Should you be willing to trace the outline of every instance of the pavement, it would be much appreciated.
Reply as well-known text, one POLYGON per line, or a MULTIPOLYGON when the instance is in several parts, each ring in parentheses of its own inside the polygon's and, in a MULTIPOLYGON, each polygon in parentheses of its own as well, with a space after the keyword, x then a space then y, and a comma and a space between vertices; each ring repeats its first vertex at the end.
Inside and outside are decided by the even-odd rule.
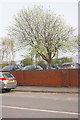
POLYGON ((50 87, 36 86, 17 86, 14 90, 13 88, 14 91, 27 92, 38 92, 51 93, 77 93, 75 94, 80 93, 80 88, 74 87, 50 87))

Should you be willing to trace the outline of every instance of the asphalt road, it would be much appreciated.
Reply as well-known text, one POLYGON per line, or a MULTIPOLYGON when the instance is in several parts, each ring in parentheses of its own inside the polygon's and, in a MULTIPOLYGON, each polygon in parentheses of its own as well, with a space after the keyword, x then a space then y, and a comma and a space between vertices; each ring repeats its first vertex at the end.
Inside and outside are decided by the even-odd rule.
MULTIPOLYGON (((66 94, 62 93, 64 94, 56 93, 38 93, 22 92, 17 92, 13 91, 15 92, 3 93, 2 96, 2 118, 78 118, 78 95, 76 94, 66 94)), ((1 98, 1 93, 0 96, 1 98)))

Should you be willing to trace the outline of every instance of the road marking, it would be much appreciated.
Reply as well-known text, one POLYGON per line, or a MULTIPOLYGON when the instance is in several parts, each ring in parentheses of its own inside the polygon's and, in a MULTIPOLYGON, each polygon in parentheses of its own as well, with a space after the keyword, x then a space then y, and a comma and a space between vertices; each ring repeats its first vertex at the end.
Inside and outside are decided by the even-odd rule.
POLYGON ((30 110, 34 111, 45 112, 56 113, 65 114, 76 115, 80 115, 80 113, 72 112, 68 112, 60 111, 56 111, 43 109, 36 109, 30 108, 20 107, 8 106, 0 106, 0 107, 7 108, 15 109, 26 110, 30 110))

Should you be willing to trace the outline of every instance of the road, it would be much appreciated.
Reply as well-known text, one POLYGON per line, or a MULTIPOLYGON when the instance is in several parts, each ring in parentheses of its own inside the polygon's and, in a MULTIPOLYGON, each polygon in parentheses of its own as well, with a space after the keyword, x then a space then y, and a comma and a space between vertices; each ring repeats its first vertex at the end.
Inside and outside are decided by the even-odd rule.
POLYGON ((63 94, 57 93, 38 93, 22 92, 14 91, 12 92, 0 94, 1 97, 2 95, 2 118, 78 118, 78 95, 76 94, 69 94, 65 93, 67 94, 61 93, 63 94))

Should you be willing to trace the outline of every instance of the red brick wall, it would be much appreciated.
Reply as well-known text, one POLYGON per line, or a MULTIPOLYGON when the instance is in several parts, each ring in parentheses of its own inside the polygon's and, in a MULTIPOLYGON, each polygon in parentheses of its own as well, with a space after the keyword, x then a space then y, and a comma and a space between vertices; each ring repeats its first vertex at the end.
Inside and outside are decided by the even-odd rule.
POLYGON ((66 87, 70 86, 72 87, 76 87, 80 86, 79 80, 80 78, 80 74, 79 76, 80 70, 52 70, 50 71, 24 71, 10 72, 16 77, 18 84, 19 85, 23 85, 32 86, 30 85, 37 86, 49 86, 53 87, 51 86, 56 87, 66 87))

